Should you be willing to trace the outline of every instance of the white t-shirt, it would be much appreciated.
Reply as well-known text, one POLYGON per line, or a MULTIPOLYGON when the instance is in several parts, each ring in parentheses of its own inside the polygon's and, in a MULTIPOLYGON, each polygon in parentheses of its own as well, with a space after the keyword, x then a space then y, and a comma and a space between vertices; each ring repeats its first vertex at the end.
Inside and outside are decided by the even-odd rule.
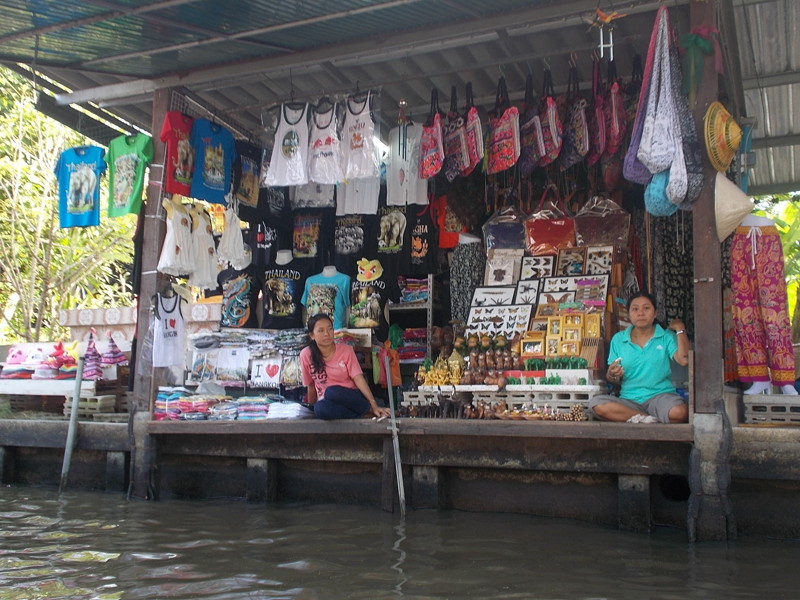
POLYGON ((386 161, 387 205, 425 204, 429 203, 427 192, 428 188, 427 180, 419 178, 419 152, 422 127, 414 124, 393 128, 389 134, 389 147, 386 161))

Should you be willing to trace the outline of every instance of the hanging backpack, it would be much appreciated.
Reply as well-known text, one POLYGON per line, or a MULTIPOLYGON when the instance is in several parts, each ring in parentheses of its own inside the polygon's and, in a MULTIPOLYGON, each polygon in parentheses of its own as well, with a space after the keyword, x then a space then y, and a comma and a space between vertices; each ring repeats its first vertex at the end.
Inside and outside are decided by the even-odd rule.
POLYGON ((458 113, 456 87, 451 86, 451 102, 446 125, 444 129, 444 148, 445 156, 443 170, 448 181, 452 182, 467 166, 469 162, 469 156, 467 150, 464 117, 458 113))
POLYGON ((593 66, 592 103, 590 108, 589 127, 590 148, 586 158, 588 167, 593 167, 605 152, 606 142, 606 129, 604 105, 604 97, 602 91, 602 83, 600 79, 600 64, 598 60, 595 60, 593 66))

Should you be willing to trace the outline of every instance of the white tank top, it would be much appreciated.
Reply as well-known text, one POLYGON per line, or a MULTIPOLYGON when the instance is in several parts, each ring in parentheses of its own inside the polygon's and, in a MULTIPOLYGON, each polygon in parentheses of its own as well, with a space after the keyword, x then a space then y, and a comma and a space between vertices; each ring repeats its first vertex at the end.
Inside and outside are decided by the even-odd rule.
POLYGON ((166 233, 157 267, 159 272, 178 277, 192 274, 194 267, 194 263, 192 259, 192 248, 191 217, 187 209, 175 202, 172 206, 171 215, 166 220, 166 233))
POLYGON ((311 128, 309 148, 308 178, 310 182, 322 184, 335 184, 343 181, 341 145, 337 132, 336 105, 334 103, 329 112, 323 113, 311 112, 311 128))
POLYGON ((153 346, 153 367, 185 367, 185 324, 181 309, 181 297, 177 294, 170 298, 157 294, 156 305, 153 346))
POLYGON ((371 92, 368 92, 366 98, 355 113, 351 98, 347 98, 346 105, 347 109, 343 129, 343 166, 344 176, 346 180, 379 176, 379 165, 373 138, 374 126, 370 113, 370 98, 371 92))
POLYGON ((301 185, 308 183, 307 166, 309 131, 306 116, 308 105, 304 104, 301 109, 292 109, 286 104, 282 104, 278 126, 275 135, 271 158, 266 180, 267 185, 272 187, 281 186, 301 185))

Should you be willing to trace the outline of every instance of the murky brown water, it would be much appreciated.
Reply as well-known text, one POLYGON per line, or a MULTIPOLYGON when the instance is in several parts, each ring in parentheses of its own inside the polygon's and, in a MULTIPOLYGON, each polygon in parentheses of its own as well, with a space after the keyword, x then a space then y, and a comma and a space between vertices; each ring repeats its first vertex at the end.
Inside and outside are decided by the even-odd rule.
POLYGON ((800 598, 800 542, 749 540, 728 544, 686 544, 684 532, 661 529, 650 535, 631 534, 575 522, 514 515, 491 515, 456 512, 410 511, 405 521, 372 507, 285 505, 249 505, 243 502, 127 501, 122 496, 77 492, 58 495, 55 490, 8 486, 0 487, 0 600, 200 598, 211 600, 266 599, 319 600, 352 599, 575 599, 800 598))

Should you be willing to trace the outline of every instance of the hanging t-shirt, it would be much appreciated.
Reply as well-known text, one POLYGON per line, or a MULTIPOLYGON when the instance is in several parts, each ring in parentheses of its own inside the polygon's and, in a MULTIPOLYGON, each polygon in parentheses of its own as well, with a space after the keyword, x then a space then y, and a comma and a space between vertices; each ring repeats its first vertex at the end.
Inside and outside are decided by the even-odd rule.
POLYGON ((423 277, 436 271, 437 255, 438 246, 436 232, 431 214, 431 206, 425 206, 419 211, 414 208, 409 209, 408 218, 411 232, 409 258, 409 274, 414 277, 423 277))
POLYGON ((335 205, 335 185, 331 184, 307 183, 307 184, 296 186, 290 188, 290 203, 293 210, 304 208, 333 208, 335 205))
POLYGON ((308 182, 307 169, 309 134, 307 119, 308 104, 281 104, 279 122, 276 130, 269 168, 266 179, 267 185, 272 186, 282 186, 301 185, 308 182))
POLYGON ((222 301, 220 326, 234 328, 258 328, 258 322, 256 310, 259 292, 261 288, 256 267, 252 264, 241 270, 230 268, 226 269, 219 274, 217 279, 222 290, 222 301))
POLYGON ((467 232, 466 228, 448 205, 447 196, 441 194, 431 205, 433 212, 433 217, 439 231, 439 247, 444 249, 453 248, 458 244, 459 234, 467 232))
POLYGON ((108 165, 109 182, 108 187, 109 198, 108 217, 119 217, 129 214, 138 214, 141 208, 145 171, 153 158, 154 150, 151 137, 143 133, 139 132, 132 136, 123 135, 113 139, 109 144, 107 153, 105 158, 108 165))
POLYGON ((232 134, 223 126, 212 122, 206 119, 196 119, 193 125, 191 137, 191 144, 195 151, 195 166, 192 179, 191 192, 191 197, 217 204, 225 204, 225 195, 230 191, 232 178, 233 164, 236 157, 235 141, 232 134))
POLYGON ((355 328, 370 328, 374 330, 377 338, 382 341, 386 339, 388 334, 388 324, 386 320, 384 310, 388 300, 399 303, 400 297, 400 292, 397 282, 397 277, 387 274, 384 270, 379 260, 370 260, 362 258, 357 261, 358 272, 356 276, 351 282, 351 288, 349 326, 355 328))
POLYGON ((302 300, 305 289, 306 276, 296 266, 294 260, 286 264, 280 265, 273 262, 268 265, 263 273, 263 312, 262 329, 279 329, 302 328, 302 300))
POLYGON ((235 142, 236 154, 233 171, 233 184, 234 196, 240 203, 252 208, 256 208, 258 201, 259 192, 260 170, 262 149, 246 141, 238 140, 235 142))
POLYGON ((428 204, 428 180, 419 178, 419 150, 422 131, 422 127, 413 123, 393 128, 389 134, 389 148, 385 162, 386 166, 387 205, 428 204))
POLYGON ((341 182, 344 178, 341 166, 342 159, 341 150, 341 144, 337 133, 336 104, 333 104, 329 111, 319 113, 313 109, 311 113, 311 127, 309 140, 308 171, 309 182, 324 184, 335 184, 341 182))
POLYGON ((195 154, 190 139, 193 122, 193 118, 178 111, 168 111, 165 115, 159 139, 166 144, 165 167, 165 185, 164 190, 168 193, 190 196, 192 176, 194 165, 195 154))
POLYGON ((177 294, 170 298, 157 293, 156 298, 153 343, 153 367, 184 367, 186 350, 185 343, 186 328, 181 306, 181 297, 177 294))
POLYGON ((368 92, 362 102, 355 101, 352 97, 348 97, 346 104, 346 111, 342 133, 343 150, 342 154, 344 178, 348 180, 379 176, 379 162, 374 141, 374 124, 371 114, 371 92, 368 92))
POLYGON ((59 194, 59 224, 61 228, 95 226, 99 225, 100 179, 106 168, 104 157, 105 151, 97 146, 79 146, 62 151, 54 171, 58 182, 59 194))
POLYGON ((367 178, 355 179, 336 185, 336 215, 357 214, 375 214, 378 206, 381 188, 379 176, 367 178))
POLYGON ((306 281, 301 301, 306 308, 308 317, 323 313, 332 317, 334 329, 339 329, 346 326, 345 318, 350 296, 350 277, 338 272, 331 277, 327 277, 322 273, 309 277, 306 281))
POLYGON ((325 264, 331 264, 333 253, 334 216, 332 209, 305 209, 293 212, 293 229, 292 248, 294 258, 303 260, 305 272, 319 272, 325 264))
POLYGON ((339 271, 351 276, 355 276, 357 272, 356 261, 362 257, 374 257, 377 240, 375 229, 377 225, 377 215, 343 215, 336 218, 334 247, 335 251, 333 263, 339 271))
POLYGON ((274 261, 276 255, 279 248, 279 234, 277 229, 269 225, 263 221, 251 222, 246 234, 245 239, 251 250, 251 263, 258 267, 264 267, 274 261))
POLYGON ((378 210, 377 243, 376 253, 385 271, 394 276, 407 273, 411 231, 408 226, 407 215, 408 208, 404 206, 381 206, 378 210))

